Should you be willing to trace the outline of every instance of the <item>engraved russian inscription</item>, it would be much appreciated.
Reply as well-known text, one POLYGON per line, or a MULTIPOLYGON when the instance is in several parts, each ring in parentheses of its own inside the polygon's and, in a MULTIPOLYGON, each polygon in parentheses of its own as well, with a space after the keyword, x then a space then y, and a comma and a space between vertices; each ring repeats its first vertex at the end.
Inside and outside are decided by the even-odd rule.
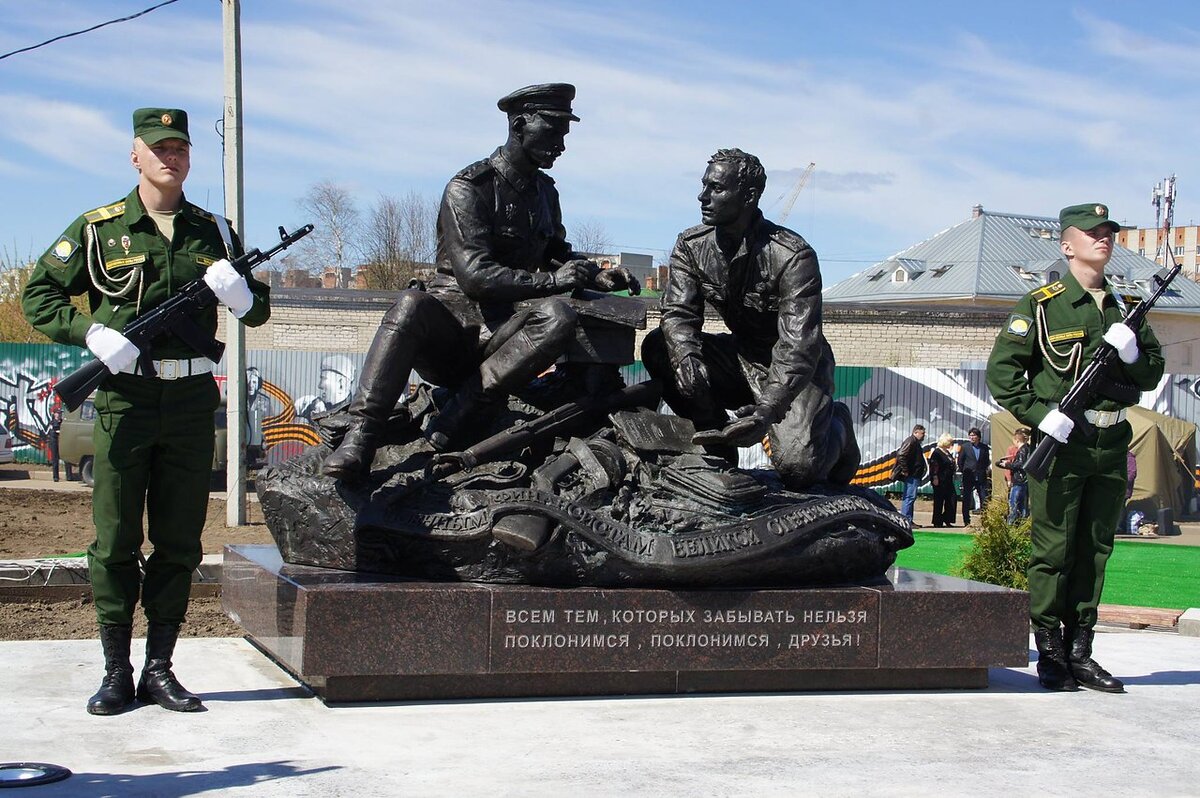
POLYGON ((627 668, 633 670, 701 670, 803 668, 877 668, 878 646, 878 597, 873 591, 850 588, 821 597, 793 592, 719 593, 649 591, 635 590, 603 593, 541 592, 514 596, 499 591, 493 598, 491 663, 494 670, 512 672, 594 670, 599 656, 605 668, 627 668), (578 655, 582 648, 593 652, 587 658, 578 655))

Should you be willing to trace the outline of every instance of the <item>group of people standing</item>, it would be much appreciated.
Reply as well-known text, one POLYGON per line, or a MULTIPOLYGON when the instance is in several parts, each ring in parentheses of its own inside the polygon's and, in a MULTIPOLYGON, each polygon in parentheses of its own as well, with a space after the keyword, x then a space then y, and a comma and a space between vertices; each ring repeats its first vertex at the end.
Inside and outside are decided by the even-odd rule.
POLYGON ((980 429, 974 427, 969 430, 967 444, 956 445, 954 437, 948 432, 941 435, 926 459, 921 445, 926 435, 925 426, 917 424, 899 449, 892 476, 904 482, 901 513, 912 521, 917 490, 927 475, 933 489, 933 510, 932 527, 954 527, 956 503, 961 503, 962 524, 966 526, 970 524, 970 512, 976 506, 975 497, 978 493, 978 507, 984 507, 991 491, 988 475, 991 464, 990 446, 982 442, 980 429), (956 492, 955 474, 961 474, 961 494, 956 492))

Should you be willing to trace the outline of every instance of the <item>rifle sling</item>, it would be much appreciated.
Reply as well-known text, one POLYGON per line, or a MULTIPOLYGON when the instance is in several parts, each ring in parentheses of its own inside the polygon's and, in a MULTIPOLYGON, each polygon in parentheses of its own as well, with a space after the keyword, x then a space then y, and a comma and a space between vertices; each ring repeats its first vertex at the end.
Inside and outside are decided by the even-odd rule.
POLYGON ((1141 396, 1141 391, 1137 386, 1114 378, 1108 374, 1099 374, 1097 378, 1095 392, 1099 395, 1126 405, 1136 404, 1141 396))

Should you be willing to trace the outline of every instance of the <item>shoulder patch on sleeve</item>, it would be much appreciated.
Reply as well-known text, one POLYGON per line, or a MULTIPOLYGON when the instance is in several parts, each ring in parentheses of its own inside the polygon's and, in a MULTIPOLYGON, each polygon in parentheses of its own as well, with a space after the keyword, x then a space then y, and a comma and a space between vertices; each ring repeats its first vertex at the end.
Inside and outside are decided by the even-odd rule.
POLYGON ((708 233, 713 229, 711 225, 701 224, 689 228, 680 233, 680 239, 693 239, 701 237, 708 233))
POLYGON ((1021 314, 1013 313, 1010 316, 1004 332, 1023 338, 1026 337, 1033 326, 1033 319, 1027 316, 1021 314))
POLYGON ((68 262, 73 255, 80 247, 79 243, 74 240, 67 235, 63 235, 50 250, 57 260, 64 264, 68 262))
POLYGON ((94 224, 103 221, 114 218, 123 214, 125 210, 125 202, 121 201, 89 211, 84 214, 84 218, 90 223, 94 224))
POLYGON ((494 168, 488 159, 483 159, 467 166, 455 175, 455 179, 464 179, 469 181, 473 181, 481 178, 493 172, 494 168))
POLYGON ((1061 281, 1057 281, 1032 291, 1031 295, 1034 300, 1039 303, 1044 302, 1066 290, 1065 284, 1061 281))

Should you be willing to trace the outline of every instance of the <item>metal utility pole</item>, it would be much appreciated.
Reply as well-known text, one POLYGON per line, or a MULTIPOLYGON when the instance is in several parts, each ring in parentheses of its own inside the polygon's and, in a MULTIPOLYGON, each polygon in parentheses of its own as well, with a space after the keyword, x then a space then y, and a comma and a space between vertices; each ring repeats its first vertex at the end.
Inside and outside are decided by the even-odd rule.
MULTIPOLYGON (((240 0, 222 0, 224 69, 223 141, 225 213, 240 236, 245 236, 243 182, 241 53, 240 32, 240 0)), ((226 477, 228 526, 244 525, 246 521, 245 407, 245 338, 243 325, 231 316, 227 316, 226 380, 227 402, 227 460, 226 477)))

